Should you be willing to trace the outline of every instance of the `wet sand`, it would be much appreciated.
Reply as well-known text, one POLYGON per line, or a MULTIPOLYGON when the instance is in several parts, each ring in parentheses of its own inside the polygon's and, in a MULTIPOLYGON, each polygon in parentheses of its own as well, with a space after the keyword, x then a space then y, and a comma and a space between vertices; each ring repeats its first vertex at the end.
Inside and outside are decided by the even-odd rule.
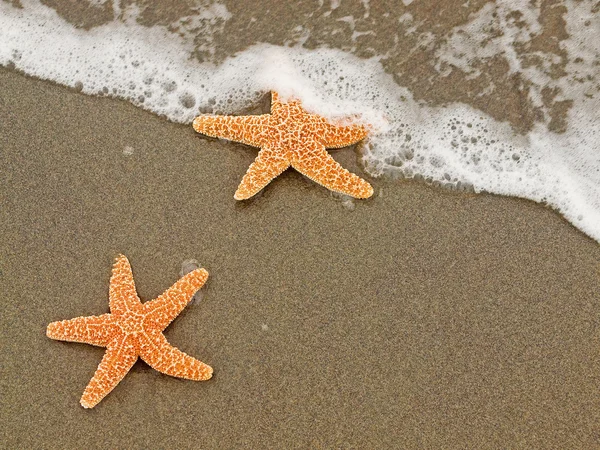
MULTIPOLYGON (((591 448, 600 445, 600 246, 546 207, 519 199, 447 192, 418 183, 373 181, 377 195, 349 210, 325 189, 288 170, 254 200, 241 203, 232 198, 238 183, 257 153, 251 147, 198 137, 190 126, 176 125, 118 100, 87 97, 62 87, 2 69, 0 73, 0 196, 0 283, 2 295, 2 408, 1 446, 7 448, 230 448, 234 447, 591 448), (79 407, 79 397, 103 356, 103 348, 46 339, 45 327, 51 321, 108 312, 107 290, 112 261, 119 252, 129 256, 142 300, 152 299, 176 281, 183 261, 194 257, 211 273, 201 302, 190 304, 165 332, 171 343, 214 367, 216 375, 209 382, 192 382, 164 376, 139 361, 118 387, 92 411, 79 407)), ((356 148, 333 151, 334 157, 352 171, 365 176, 358 165, 356 148)))

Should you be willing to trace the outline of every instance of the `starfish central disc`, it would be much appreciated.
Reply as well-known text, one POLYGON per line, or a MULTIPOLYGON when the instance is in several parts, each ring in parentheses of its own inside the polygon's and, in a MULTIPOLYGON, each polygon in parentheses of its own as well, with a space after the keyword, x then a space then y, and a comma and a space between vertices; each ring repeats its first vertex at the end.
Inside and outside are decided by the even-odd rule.
POLYGON ((234 196, 238 200, 249 199, 290 166, 314 181, 333 191, 349 195, 356 198, 369 198, 373 193, 373 188, 369 183, 345 169, 331 157, 325 148, 341 148, 355 143, 367 137, 367 129, 361 125, 332 124, 322 116, 311 114, 303 109, 299 101, 282 102, 277 93, 272 92, 271 114, 244 116, 229 116, 205 115, 196 117, 192 125, 196 131, 209 136, 222 138, 262 148, 243 178, 234 196))
POLYGON ((120 327, 122 331, 126 334, 140 333, 144 331, 143 327, 145 315, 138 315, 132 314, 126 318, 119 318, 115 320, 116 324, 120 327))
POLYGON ((136 291, 130 264, 125 256, 120 255, 114 264, 109 289, 109 301, 110 313, 97 316, 90 316, 50 323, 47 328, 47 336, 52 339, 75 342, 80 342, 108 348, 105 355, 81 397, 81 405, 87 408, 92 408, 106 396, 116 386, 132 367, 139 357, 156 370, 172 376, 194 380, 206 380, 211 378, 213 371, 211 367, 170 345, 162 332, 181 312, 198 289, 202 288, 208 277, 208 272, 203 269, 196 269, 183 277, 156 299, 142 304, 136 291))

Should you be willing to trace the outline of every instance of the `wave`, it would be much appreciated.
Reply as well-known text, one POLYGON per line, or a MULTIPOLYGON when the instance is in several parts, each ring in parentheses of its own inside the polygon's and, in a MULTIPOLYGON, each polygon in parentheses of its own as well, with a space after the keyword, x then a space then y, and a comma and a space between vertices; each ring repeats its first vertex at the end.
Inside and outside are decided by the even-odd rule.
MULTIPOLYGON (((276 90, 284 97, 299 97, 308 110, 333 118, 348 116, 375 126, 373 132, 360 148, 365 170, 375 177, 419 178, 448 189, 480 191, 526 198, 550 205, 581 230, 600 242, 600 106, 597 62, 600 58, 600 45, 594 33, 599 21, 587 2, 567 2, 562 15, 568 35, 562 38, 557 51, 564 52, 564 64, 558 64, 556 53, 542 52, 531 45, 540 35, 541 11, 526 1, 489 3, 470 16, 468 22, 455 27, 442 44, 436 46, 432 64, 442 78, 458 71, 467 79, 481 78, 482 68, 500 55, 508 66, 508 77, 517 73, 527 97, 540 118, 524 131, 475 107, 476 101, 448 101, 440 106, 430 106, 385 69, 388 53, 362 58, 350 51, 321 47, 306 50, 302 45, 309 36, 301 32, 292 46, 259 43, 219 60, 213 38, 233 16, 224 5, 213 2, 167 25, 144 26, 138 22, 140 11, 134 6, 114 12, 121 18, 87 29, 73 26, 53 9, 32 0, 22 0, 20 8, 0 2, 0 64, 95 95, 118 97, 176 122, 189 123, 199 113, 237 114, 254 106, 268 91, 276 90), (195 57, 201 49, 204 62, 195 57)), ((484 87, 486 95, 498 89, 493 80, 484 87)), ((409 30, 412 18, 405 14, 399 19, 409 30)), ((427 32, 419 38, 427 44, 427 32)))

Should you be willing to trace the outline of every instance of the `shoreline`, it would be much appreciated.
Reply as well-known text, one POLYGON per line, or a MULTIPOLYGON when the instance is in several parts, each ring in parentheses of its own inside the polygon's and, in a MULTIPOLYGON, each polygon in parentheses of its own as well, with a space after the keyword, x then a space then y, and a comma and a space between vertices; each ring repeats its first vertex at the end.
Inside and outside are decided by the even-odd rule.
MULTIPOLYGON (((410 182, 373 182, 377 194, 349 211, 326 190, 290 170, 272 182, 256 200, 240 203, 232 199, 237 184, 256 155, 256 149, 199 137, 190 126, 175 125, 120 100, 85 96, 63 87, 0 68, 0 145, 4 177, 0 181, 4 206, 0 214, 1 279, 4 295, 2 334, 5 375, 2 379, 3 442, 14 447, 194 446, 200 442, 208 448, 247 445, 386 447, 402 442, 406 447, 491 447, 495 446, 585 448, 597 444, 599 413, 600 338, 597 323, 600 312, 600 246, 549 208, 526 200, 486 194, 461 194, 410 182), (197 383, 167 377, 138 362, 117 388, 92 411, 84 411, 77 402, 104 351, 87 345, 51 341, 43 335, 49 321, 108 312, 107 292, 111 263, 118 252, 129 256, 141 300, 153 299, 177 279, 182 261, 193 257, 211 273, 201 303, 189 305, 165 333, 171 343, 215 368, 212 381, 197 383)), ((354 149, 344 148, 331 153, 345 168, 363 177, 354 149)))

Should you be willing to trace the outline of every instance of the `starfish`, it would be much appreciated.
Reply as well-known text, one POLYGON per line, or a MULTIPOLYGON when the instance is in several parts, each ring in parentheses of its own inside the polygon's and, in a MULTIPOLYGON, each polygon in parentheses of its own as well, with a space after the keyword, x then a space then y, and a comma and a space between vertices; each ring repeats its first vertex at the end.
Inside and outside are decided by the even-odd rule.
POLYGON ((52 339, 75 342, 80 342, 108 348, 93 377, 85 389, 80 401, 81 405, 86 408, 92 408, 102 400, 125 376, 139 357, 156 370, 172 376, 194 380, 206 380, 211 378, 213 371, 211 367, 170 345, 162 332, 184 308, 197 290, 203 286, 208 277, 208 272, 203 269, 197 269, 187 274, 156 299, 142 304, 137 294, 129 261, 125 256, 119 255, 114 263, 110 280, 109 297, 110 313, 97 316, 78 317, 73 319, 50 323, 47 328, 47 336, 52 339))
POLYGON ((295 100, 283 103, 277 93, 272 92, 271 114, 240 116, 203 115, 195 118, 193 126, 196 131, 209 136, 223 138, 261 148, 257 157, 245 174, 234 196, 236 200, 249 199, 290 166, 314 181, 333 191, 339 192, 357 198, 369 198, 373 193, 373 188, 369 183, 345 169, 331 157, 325 148, 341 148, 355 143, 366 137, 367 131, 363 125, 350 125, 332 124, 321 116, 309 113, 303 109, 299 101, 295 100))

